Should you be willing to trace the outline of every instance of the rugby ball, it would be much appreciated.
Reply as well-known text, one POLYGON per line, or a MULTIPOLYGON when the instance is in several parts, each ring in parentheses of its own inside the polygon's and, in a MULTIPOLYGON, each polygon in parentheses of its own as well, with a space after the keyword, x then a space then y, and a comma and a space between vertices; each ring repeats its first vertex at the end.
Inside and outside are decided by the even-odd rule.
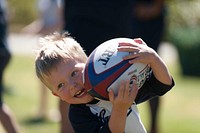
POLYGON ((140 45, 146 43, 141 39, 120 38, 116 38, 107 41, 101 44, 90 54, 86 63, 86 65, 83 72, 84 73, 83 78, 84 86, 87 90, 89 94, 90 94, 96 98, 104 100, 108 100, 109 99, 108 94, 109 89, 113 89, 115 95, 117 95, 119 87, 120 84, 122 80, 130 80, 130 86, 134 83, 132 82, 137 82, 138 88, 141 88, 145 81, 149 72, 150 68, 148 64, 137 63, 131 64, 127 62, 130 60, 123 60, 123 57, 130 54, 129 52, 121 52, 116 49, 118 48, 120 43, 128 43, 140 45))

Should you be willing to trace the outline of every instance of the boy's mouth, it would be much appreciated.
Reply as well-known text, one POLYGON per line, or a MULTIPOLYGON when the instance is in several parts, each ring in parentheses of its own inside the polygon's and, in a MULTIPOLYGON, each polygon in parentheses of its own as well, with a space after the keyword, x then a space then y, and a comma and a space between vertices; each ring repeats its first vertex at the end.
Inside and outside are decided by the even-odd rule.
POLYGON ((87 92, 84 88, 82 89, 81 89, 75 93, 74 97, 79 98, 87 94, 87 92))

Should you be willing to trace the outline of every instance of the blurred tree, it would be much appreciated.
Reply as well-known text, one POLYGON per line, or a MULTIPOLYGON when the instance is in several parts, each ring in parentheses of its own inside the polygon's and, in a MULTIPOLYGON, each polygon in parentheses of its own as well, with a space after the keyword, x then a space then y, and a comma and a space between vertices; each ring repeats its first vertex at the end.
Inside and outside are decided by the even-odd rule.
POLYGON ((9 19, 9 23, 11 28, 12 26, 12 30, 19 29, 22 27, 23 27, 37 18, 37 11, 35 3, 36 3, 36 0, 8 0, 8 5, 9 19))
POLYGON ((200 59, 199 61, 200 53, 200 5, 200 1, 198 0, 189 0, 191 1, 185 0, 174 0, 176 1, 171 1, 168 3, 169 7, 169 11, 167 19, 168 25, 168 30, 167 34, 166 39, 176 46, 179 54, 180 63, 182 68, 182 72, 184 75, 199 76, 200 76, 200 59))
POLYGON ((200 22, 200 1, 198 0, 189 0, 191 1, 185 0, 173 0, 175 1, 168 0, 168 4, 170 11, 169 9, 168 17, 168 21, 170 28, 174 29, 174 28, 178 26, 179 27, 194 27, 198 26, 199 28, 200 22))

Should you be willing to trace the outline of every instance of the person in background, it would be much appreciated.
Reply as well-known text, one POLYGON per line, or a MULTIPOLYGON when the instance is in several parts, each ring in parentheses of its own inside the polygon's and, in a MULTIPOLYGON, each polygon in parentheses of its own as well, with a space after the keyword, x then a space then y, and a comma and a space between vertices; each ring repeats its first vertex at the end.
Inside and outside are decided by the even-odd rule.
MULTIPOLYGON (((63 25, 63 20, 62 16, 63 10, 63 0, 39 0, 37 1, 38 13, 38 19, 37 19, 22 29, 22 33, 28 33, 34 35, 44 36, 47 34, 52 33, 55 31, 59 31, 62 29, 63 25)), ((41 82, 40 95, 40 100, 38 112, 36 119, 33 120, 35 121, 44 120, 47 116, 48 94, 48 92, 44 85, 41 82)), ((68 104, 59 99, 58 109, 59 109, 60 114, 61 118, 60 123, 60 133, 73 133, 73 131, 68 119, 65 114, 68 107, 68 104)))
MULTIPOLYGON (((132 37, 135 38, 139 37, 143 39, 147 44, 150 47, 157 51, 160 43, 161 43, 165 26, 165 19, 164 21, 165 15, 165 5, 164 0, 131 0, 133 1, 132 20, 131 19, 132 25, 132 37)), ((149 133, 159 133, 158 122, 158 116, 160 104, 160 99, 161 98, 158 97, 154 98, 149 101, 151 118, 150 129, 149 133)))
POLYGON ((7 4, 5 0, 1 0, 0 3, 0 121, 2 124, 4 128, 7 133, 18 133, 19 131, 17 124, 11 111, 9 107, 4 103, 3 98, 3 91, 4 89, 3 80, 5 69, 9 62, 11 58, 11 54, 8 49, 7 46, 7 22, 6 15, 7 4))
POLYGON ((97 46, 101 44, 101 43, 113 38, 122 37, 129 37, 130 39, 131 27, 131 22, 130 24, 132 6, 130 1, 128 0, 84 0, 86 1, 78 0, 66 0, 64 3, 64 31, 68 31, 82 46, 85 50, 86 54, 89 55, 97 46))
POLYGON ((41 35, 43 36, 47 34, 55 31, 59 31, 62 27, 62 0, 37 0, 37 5, 38 17, 37 19, 26 26, 21 30, 23 34, 24 33, 27 33, 35 35, 41 35))

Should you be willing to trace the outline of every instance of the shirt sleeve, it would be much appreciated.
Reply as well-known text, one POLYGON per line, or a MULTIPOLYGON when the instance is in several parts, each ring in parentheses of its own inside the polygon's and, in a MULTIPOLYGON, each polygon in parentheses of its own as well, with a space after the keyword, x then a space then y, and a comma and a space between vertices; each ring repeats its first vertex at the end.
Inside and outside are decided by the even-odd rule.
POLYGON ((136 101, 137 104, 144 102, 152 98, 157 96, 161 96, 168 92, 175 84, 173 78, 172 79, 172 83, 171 85, 167 85, 160 82, 160 81, 156 79, 153 73, 151 73, 144 84, 140 89, 138 92, 137 96, 135 101, 136 101))
POLYGON ((111 133, 111 132, 108 126, 108 121, 102 122, 96 115, 91 112, 89 107, 88 107, 84 104, 78 105, 71 105, 70 107, 69 114, 69 118, 73 128, 76 133, 111 133))

